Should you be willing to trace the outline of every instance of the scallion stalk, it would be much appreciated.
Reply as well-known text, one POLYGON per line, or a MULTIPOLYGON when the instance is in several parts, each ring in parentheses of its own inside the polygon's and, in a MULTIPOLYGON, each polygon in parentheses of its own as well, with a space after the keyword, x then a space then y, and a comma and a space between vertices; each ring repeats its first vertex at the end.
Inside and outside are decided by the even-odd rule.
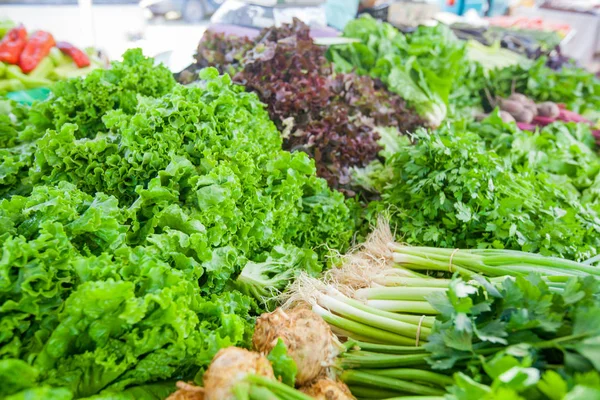
POLYGON ((364 338, 374 339, 377 343, 387 343, 401 345, 408 345, 415 344, 416 340, 413 336, 413 338, 404 336, 373 327, 336 315, 315 303, 312 308, 315 313, 319 315, 329 324, 349 332, 360 332, 360 335, 364 338))
POLYGON ((394 300, 367 300, 364 304, 375 309, 390 312, 406 312, 418 314, 433 315, 440 314, 428 301, 416 301, 394 300))
POLYGON ((340 366, 344 369, 355 368, 353 369, 363 368, 367 369, 380 368, 392 368, 427 365, 426 360, 430 353, 425 353, 419 352, 415 354, 384 354, 364 351, 360 351, 353 351, 342 355, 339 359, 340 366))
POLYGON ((380 329, 411 338, 415 337, 420 330, 420 339, 425 341, 432 329, 425 327, 419 327, 415 325, 401 321, 384 317, 376 313, 363 310, 352 306, 331 296, 321 295, 318 299, 319 305, 340 316, 356 322, 363 323, 371 327, 380 329))
POLYGON ((399 397, 395 397, 384 399, 387 400, 444 400, 447 398, 443 396, 401 396, 399 397))
POLYGON ((344 345, 346 348, 348 350, 357 348, 363 351, 374 353, 397 354, 395 355, 406 354, 416 354, 425 353, 426 351, 424 347, 403 346, 393 345, 388 345, 374 344, 360 341, 352 339, 347 341, 344 345))
POLYGON ((395 391, 378 388, 362 386, 358 385, 349 385, 349 388, 353 395, 359 398, 372 399, 384 399, 393 398, 407 394, 404 392, 395 391))
POLYGON ((386 277, 376 278, 375 282, 383 286, 397 286, 420 287, 431 287, 448 288, 451 281, 450 279, 421 278, 410 278, 395 276, 384 276, 386 277))
POLYGON ((390 389, 421 395, 442 395, 446 392, 442 389, 398 379, 392 378, 384 376, 372 374, 363 371, 355 370, 346 370, 341 374, 340 379, 347 384, 377 387, 383 387, 390 389))
POLYGON ((431 287, 372 287, 370 288, 364 288, 356 291, 356 297, 358 298, 370 300, 395 300, 418 301, 425 301, 427 297, 435 293, 444 293, 447 289, 445 288, 431 287))
POLYGON ((366 369, 361 371, 376 375, 378 375, 412 381, 419 382, 425 382, 443 387, 453 385, 454 381, 451 377, 441 374, 425 370, 409 368, 390 368, 388 369, 366 369))
POLYGON ((394 253, 392 259, 401 267, 416 271, 429 270, 467 273, 465 274, 479 273, 490 276, 508 275, 513 276, 537 272, 552 276, 580 276, 591 275, 600 277, 600 269, 585 263, 577 262, 556 257, 549 257, 534 253, 523 252, 514 250, 494 249, 450 249, 416 246, 407 246, 389 242, 388 246, 394 253))

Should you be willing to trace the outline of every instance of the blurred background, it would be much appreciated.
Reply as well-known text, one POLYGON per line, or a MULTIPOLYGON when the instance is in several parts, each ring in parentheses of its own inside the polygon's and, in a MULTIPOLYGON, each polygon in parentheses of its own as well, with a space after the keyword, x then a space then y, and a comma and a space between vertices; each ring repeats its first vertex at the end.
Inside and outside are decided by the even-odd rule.
POLYGON ((368 12, 406 30, 419 23, 429 23, 434 19, 454 26, 459 34, 484 38, 493 33, 501 39, 504 47, 516 46, 522 51, 532 51, 531 41, 548 38, 551 44, 559 44, 562 53, 574 59, 581 65, 593 71, 600 71, 600 0, 433 0, 423 1, 329 0, 271 0, 255 1, 221 0, 0 0, 0 18, 22 23, 30 30, 42 29, 53 33, 57 40, 66 40, 80 47, 92 46, 100 50, 111 59, 118 59, 126 48, 141 47, 145 53, 163 62, 176 72, 184 68, 190 63, 200 38, 207 28, 233 33, 251 35, 263 27, 288 21, 297 16, 317 29, 320 36, 332 36, 359 12, 368 12), (507 38, 502 31, 522 32, 523 37, 507 38))

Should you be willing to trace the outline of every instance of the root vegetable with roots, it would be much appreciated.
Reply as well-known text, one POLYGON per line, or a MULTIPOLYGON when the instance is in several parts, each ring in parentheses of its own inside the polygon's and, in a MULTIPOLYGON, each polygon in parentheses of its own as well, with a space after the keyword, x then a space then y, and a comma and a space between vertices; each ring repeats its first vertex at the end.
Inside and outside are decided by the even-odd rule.
POLYGON ((348 387, 345 383, 328 378, 323 378, 316 381, 309 386, 299 389, 303 392, 317 400, 354 400, 355 398, 348 387))
POLYGON ((204 400, 235 400, 236 397, 233 391, 237 384, 245 380, 248 375, 255 375, 274 379, 274 374, 272 366, 266 357, 258 353, 235 347, 228 347, 219 351, 213 359, 203 378, 204 384, 204 400))
POLYGON ((261 315, 257 320, 252 340, 255 349, 265 354, 271 351, 280 338, 287 347, 288 354, 296 363, 298 370, 296 377, 296 383, 300 386, 307 384, 319 377, 326 374, 326 370, 337 354, 335 348, 333 335, 330 328, 325 321, 306 307, 297 307, 285 311, 279 308, 272 312, 261 315))
POLYGON ((178 390, 170 395, 166 400, 204 400, 204 388, 202 387, 196 386, 192 383, 187 383, 182 381, 178 381, 176 385, 178 390))

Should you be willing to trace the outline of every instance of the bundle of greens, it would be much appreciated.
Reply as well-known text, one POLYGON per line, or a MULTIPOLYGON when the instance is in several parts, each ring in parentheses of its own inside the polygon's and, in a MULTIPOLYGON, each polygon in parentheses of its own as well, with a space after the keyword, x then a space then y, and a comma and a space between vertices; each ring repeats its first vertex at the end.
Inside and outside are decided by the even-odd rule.
POLYGON ((381 194, 381 200, 369 204, 370 219, 382 212, 388 212, 397 235, 410 244, 436 247, 461 248, 502 248, 527 251, 577 260, 585 260, 597 255, 600 222, 594 189, 598 158, 588 146, 590 138, 589 129, 572 124, 548 126, 541 133, 521 132, 512 125, 507 125, 497 115, 481 123, 471 125, 461 121, 443 126, 433 136, 422 130, 415 135, 416 145, 398 142, 397 151, 387 158, 385 165, 373 165, 365 171, 359 172, 358 181, 381 194))
POLYGON ((452 377, 444 373, 431 371, 427 364, 427 358, 431 355, 423 347, 376 344, 349 339, 344 345, 347 350, 342 353, 337 361, 336 367, 343 371, 340 376, 341 380, 348 384, 351 391, 357 397, 367 399, 400 399, 443 400, 446 389, 455 383, 452 377))
MULTIPOLYGON (((458 400, 481 399, 541 399, 548 400, 594 398, 600 397, 600 368, 597 347, 600 331, 597 319, 600 303, 598 296, 599 280, 590 277, 569 279, 562 291, 553 290, 536 274, 494 283, 480 276, 477 281, 467 281, 454 276, 445 292, 434 293, 428 296, 430 303, 439 313, 426 343, 421 347, 395 345, 383 339, 365 342, 350 340, 345 344, 346 350, 337 360, 337 368, 343 371, 340 377, 350 388, 353 394, 362 398, 381 399, 412 396, 416 399, 446 399, 458 400)), ((361 329, 351 332, 360 336, 361 329)), ((370 320, 378 318, 375 313, 370 320)))
POLYGON ((494 108, 489 103, 490 96, 506 97, 515 92, 525 94, 537 102, 551 101, 564 104, 566 108, 593 120, 597 120, 600 101, 600 80, 591 73, 581 68, 567 66, 554 70, 546 66, 547 58, 543 56, 534 62, 527 60, 508 62, 505 57, 495 63, 490 61, 490 55, 495 50, 459 41, 449 28, 442 25, 432 27, 419 27, 413 34, 405 35, 390 25, 366 16, 348 23, 343 33, 347 37, 360 39, 360 43, 353 43, 331 49, 328 55, 337 70, 346 72, 353 71, 381 79, 388 89, 400 95, 434 126, 438 126, 448 114, 462 116, 471 109, 480 110, 494 108), (486 53, 486 57, 481 57, 481 53, 486 53))
POLYGON ((450 29, 442 25, 431 28, 422 26, 410 35, 404 35, 391 25, 376 20, 368 16, 364 16, 347 24, 344 31, 344 36, 362 40, 360 42, 338 47, 332 48, 328 54, 336 69, 343 72, 355 71, 362 75, 369 75, 382 81, 390 91, 398 94, 434 127, 438 127, 447 116, 449 97, 459 76, 470 66, 466 52, 465 44, 456 38, 450 29))
POLYGON ((394 127, 396 136, 399 132, 411 131, 424 123, 406 104, 403 99, 390 93, 369 77, 352 74, 334 74, 331 65, 325 57, 325 49, 315 44, 309 34, 309 27, 296 19, 292 24, 285 24, 281 27, 264 29, 254 41, 251 49, 245 43, 240 46, 236 37, 229 38, 209 33, 204 36, 199 47, 197 66, 214 65, 225 71, 237 70, 234 80, 257 94, 266 105, 271 118, 284 135, 284 149, 304 151, 315 160, 318 175, 325 178, 331 186, 351 194, 349 167, 363 167, 376 158, 380 149, 376 126, 394 127), (230 65, 224 65, 222 60, 213 59, 207 52, 212 47, 237 49, 230 65), (220 41, 229 42, 222 45, 214 44, 220 41), (245 57, 240 57, 242 51, 245 57))
POLYGON ((455 386, 449 390, 453 399, 496 398, 527 399, 531 398, 554 399, 597 398, 600 394, 600 364, 597 350, 600 337, 600 323, 598 316, 600 312, 599 281, 591 277, 569 279, 563 292, 552 291, 537 274, 505 280, 499 287, 474 285, 459 279, 454 279, 447 294, 430 297, 430 301, 440 313, 426 347, 431 353, 430 362, 434 369, 445 370, 460 365, 467 365, 466 373, 457 373, 455 386))
MULTIPOLYGON (((132 50, 111 70, 94 72, 84 79, 63 82, 49 101, 32 105, 31 109, 11 108, 9 117, 2 119, 4 150, 18 156, 20 146, 29 148, 28 158, 13 175, 5 174, 0 211, 0 327, 0 367, 1 395, 11 398, 156 398, 174 389, 174 379, 191 379, 208 364, 219 348, 235 345, 249 348, 254 318, 265 305, 265 298, 281 290, 300 272, 317 274, 327 250, 347 247, 355 223, 341 193, 330 192, 325 181, 316 177, 314 163, 303 153, 292 154, 281 150, 281 137, 254 93, 248 93, 212 68, 202 72, 203 87, 189 88, 176 85, 163 67, 153 68, 153 61, 132 50)), ((14 171, 15 159, 9 157, 1 159, 0 171, 14 171)))
POLYGON ((477 249, 468 250, 413 247, 394 243, 391 231, 383 222, 359 248, 345 256, 343 266, 329 270, 320 280, 302 275, 284 294, 285 306, 306 304, 329 325, 334 333, 349 340, 334 364, 341 380, 348 384, 353 394, 362 398, 382 399, 406 396, 433 396, 420 399, 440 399, 447 391, 458 400, 477 398, 493 399, 506 394, 510 398, 568 399, 584 393, 594 399, 599 393, 600 366, 597 361, 597 346, 600 330, 596 315, 600 310, 600 271, 595 267, 562 259, 509 250, 477 249), (551 397, 554 389, 560 389, 555 397, 551 397))

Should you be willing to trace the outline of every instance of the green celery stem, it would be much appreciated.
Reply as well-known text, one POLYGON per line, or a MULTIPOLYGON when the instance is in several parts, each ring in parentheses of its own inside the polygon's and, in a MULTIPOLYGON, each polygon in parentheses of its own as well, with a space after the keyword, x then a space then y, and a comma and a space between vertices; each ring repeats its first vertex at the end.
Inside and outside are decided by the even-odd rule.
POLYGON ((253 385, 250 389, 249 394, 249 400, 283 400, 276 395, 271 391, 267 388, 253 385))
POLYGON ((258 375, 248 375, 246 378, 247 381, 264 387, 268 389, 280 397, 291 400, 312 400, 311 397, 284 384, 274 379, 268 378, 258 375))

